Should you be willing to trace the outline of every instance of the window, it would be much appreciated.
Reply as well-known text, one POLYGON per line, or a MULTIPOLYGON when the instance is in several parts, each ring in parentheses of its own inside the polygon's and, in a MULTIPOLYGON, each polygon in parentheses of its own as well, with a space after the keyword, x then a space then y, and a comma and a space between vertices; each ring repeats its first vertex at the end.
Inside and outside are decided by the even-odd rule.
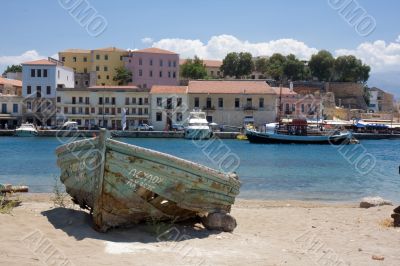
POLYGON ((18 104, 15 104, 14 102, 13 107, 13 113, 18 113, 18 104))
POLYGON ((101 97, 99 97, 99 101, 98 102, 99 104, 103 104, 103 98, 101 97))
POLYGON ((8 104, 4 103, 2 105, 2 113, 5 114, 7 113, 7 105, 8 104))
POLYGON ((86 87, 87 86, 89 85, 89 81, 86 80, 85 83, 86 87))
POLYGON ((163 65, 163 60, 160 60, 160 67, 164 66, 163 65))
POLYGON ((176 67, 176 61, 173 61, 173 67, 176 67))
POLYGON ((57 98, 57 102, 60 103, 61 101, 61 97, 59 95, 57 98))
POLYGON ((154 60, 150 59, 149 64, 151 67, 153 65, 153 61, 154 60))
POLYGON ((109 104, 110 100, 109 102, 109 97, 105 97, 105 104, 109 104))
POLYGON ((214 76, 214 71, 210 71, 211 76, 214 76))
POLYGON ((121 108, 117 108, 117 113, 120 114, 121 112, 121 108))
POLYGON ((172 72, 168 71, 168 78, 171 78, 171 73, 172 72))
POLYGON ((304 104, 301 104, 301 112, 304 113, 305 112, 305 108, 304 104))
POLYGON ((120 56, 120 61, 123 61, 123 56, 120 56))
POLYGON ((78 108, 78 113, 81 114, 83 114, 83 108, 81 107, 78 108))
POLYGON ((259 108, 264 108, 264 98, 259 98, 259 108))
POLYGON ((64 62, 65 62, 65 57, 62 57, 61 61, 64 62))
POLYGON ((210 109, 212 105, 212 101, 210 97, 207 97, 206 102, 206 108, 210 109))
POLYGON ((144 99, 144 104, 147 105, 149 104, 149 101, 147 97, 145 98, 144 99))
POLYGON ((151 69, 149 72, 149 76, 152 77, 153 77, 153 71, 151 69))
POLYGON ((158 107, 161 107, 162 105, 162 98, 161 97, 157 97, 156 99, 156 103, 158 107))
POLYGON ((235 108, 239 108, 240 106, 240 99, 239 98, 235 98, 235 108))
POLYGON ((159 72, 159 77, 160 77, 164 76, 162 75, 162 71, 159 72))
POLYGON ((109 55, 105 55, 104 58, 106 60, 108 60, 109 57, 107 56, 109 55))
POLYGON ((109 108, 107 106, 105 109, 105 114, 109 114, 109 108))
POLYGON ((132 108, 132 114, 135 115, 136 113, 136 108, 132 108))
POLYGON ((101 75, 98 75, 98 79, 101 79, 101 75))
POLYGON ((31 86, 27 86, 27 93, 29 96, 32 92, 31 86))
POLYGON ((35 77, 35 69, 31 69, 31 77, 35 77))
POLYGON ((143 113, 142 108, 138 108, 138 115, 143 115, 143 113))
POLYGON ((147 115, 148 115, 148 108, 144 108, 144 114, 147 115))
POLYGON ((108 81, 110 77, 109 76, 108 74, 106 77, 106 78, 108 81))
POLYGON ((64 107, 64 114, 68 114, 68 107, 64 107))
POLYGON ((199 97, 195 97, 194 100, 194 106, 195 108, 199 108, 199 104, 200 106, 199 101, 199 97))
POLYGON ((73 57, 73 62, 76 62, 77 60, 77 58, 75 57, 73 57))
POLYGON ((139 105, 143 105, 143 99, 141 98, 139 98, 139 105))
POLYGON ((46 94, 49 95, 51 94, 51 86, 47 86, 46 89, 46 94))
POLYGON ((174 70, 173 74, 173 78, 176 78, 176 72, 174 70))
POLYGON ((87 57, 83 57, 83 62, 87 62, 87 57))
POLYGON ((49 70, 45 69, 43 71, 43 77, 47 77, 48 75, 48 71, 49 70))
POLYGON ((76 104, 76 97, 72 97, 72 104, 76 104))
POLYGON ((289 107, 290 107, 288 103, 286 103, 285 106, 285 111, 288 112, 289 112, 289 107))
POLYGON ((103 114, 103 108, 101 107, 99 108, 98 109, 98 114, 103 114))
POLYGON ((139 72, 139 76, 142 76, 142 69, 140 69, 139 72))
POLYGON ((246 106, 250 108, 251 106, 252 108, 252 98, 247 98, 246 101, 246 106))
POLYGON ((100 60, 100 55, 98 53, 96 56, 96 60, 100 60))
POLYGON ((162 112, 157 112, 156 115, 156 121, 162 121, 162 112))
POLYGON ((107 72, 108 71, 108 67, 106 66, 105 65, 103 69, 105 69, 103 70, 107 72))
POLYGON ((218 106, 219 108, 223 108, 223 98, 218 98, 218 106))
POLYGON ((41 96, 41 86, 37 86, 36 89, 36 94, 37 98, 40 98, 41 96))
POLYGON ((96 66, 96 71, 99 71, 100 69, 100 67, 98 66, 96 66))
POLYGON ((139 65, 142 65, 142 58, 139 58, 139 65))
POLYGON ((88 116, 89 112, 89 107, 85 107, 85 114, 87 114, 88 116))
POLYGON ((79 103, 82 104, 83 102, 83 97, 79 97, 78 100, 79 98, 79 103))
POLYGON ((72 107, 72 114, 76 114, 76 107, 72 107))
POLYGON ((182 106, 182 98, 178 97, 177 100, 177 105, 178 107, 182 106))
POLYGON ((95 108, 93 106, 91 109, 91 113, 95 113, 95 108))
POLYGON ((125 99, 125 105, 129 105, 129 98, 127 96, 125 99))
POLYGON ((28 110, 31 110, 32 109, 32 105, 31 102, 27 102, 27 104, 26 105, 28 110))
POLYGON ((114 97, 112 97, 111 100, 112 105, 115 105, 116 103, 116 98, 114 97))
POLYGON ((132 105, 136 105, 136 98, 133 97, 131 100, 132 100, 132 105))
POLYGON ((176 120, 177 122, 181 122, 183 119, 182 120, 182 116, 183 118, 182 113, 178 112, 176 115, 176 120))

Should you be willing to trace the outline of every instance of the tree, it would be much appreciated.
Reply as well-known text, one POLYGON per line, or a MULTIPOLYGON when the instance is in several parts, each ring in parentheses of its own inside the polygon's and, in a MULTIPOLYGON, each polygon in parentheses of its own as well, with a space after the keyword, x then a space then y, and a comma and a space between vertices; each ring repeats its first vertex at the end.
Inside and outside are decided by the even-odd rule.
POLYGON ((116 74, 113 79, 113 80, 118 82, 118 85, 125 85, 132 81, 132 75, 131 71, 130 71, 124 67, 117 67, 119 68, 115 68, 116 74))
POLYGON ((332 77, 333 72, 333 68, 335 60, 330 52, 329 52, 325 50, 321 50, 316 54, 312 55, 312 56, 308 64, 311 72, 312 76, 318 78, 319 81, 330 81, 332 77))
POLYGON ((207 72, 202 60, 196 56, 195 56, 193 60, 191 59, 186 60, 186 62, 180 67, 181 69, 181 76, 188 79, 202 79, 206 78, 207 74, 207 72))
POLYGON ((286 59, 283 64, 283 70, 284 78, 294 81, 299 80, 304 80, 308 78, 309 77, 307 71, 306 73, 305 65, 303 62, 296 58, 296 56, 292 54, 286 56, 286 59))
POLYGON ((335 81, 348 82, 358 82, 365 83, 369 77, 370 67, 364 64, 363 64, 361 60, 352 55, 348 55, 346 56, 340 56, 335 60, 334 65, 334 77, 335 81))
POLYGON ((233 76, 237 78, 235 79, 238 79, 244 76, 251 74, 252 71, 254 67, 254 62, 253 64, 252 55, 249 53, 245 52, 237 53, 233 52, 228 54, 227 55, 224 59, 221 68, 221 70, 224 74, 224 76, 233 76))
POLYGON ((275 53, 270 57, 268 58, 267 67, 267 74, 272 78, 276 80, 281 81, 284 79, 284 65, 286 61, 286 57, 279 53, 275 53))
POLYGON ((3 75, 7 75, 5 74, 12 72, 10 73, 17 72, 22 72, 22 65, 10 65, 12 66, 7 66, 7 67, 3 73, 3 75))
POLYGON ((267 72, 268 62, 268 58, 264 57, 260 57, 256 59, 254 65, 255 65, 255 69, 256 71, 265 75, 267 72))

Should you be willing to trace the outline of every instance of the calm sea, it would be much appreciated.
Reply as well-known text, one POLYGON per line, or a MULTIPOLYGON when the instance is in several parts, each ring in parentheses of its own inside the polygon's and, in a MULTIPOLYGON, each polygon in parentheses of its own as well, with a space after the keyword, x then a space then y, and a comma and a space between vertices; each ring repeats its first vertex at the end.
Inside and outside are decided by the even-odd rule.
MULTIPOLYGON (((396 202, 400 202, 400 177, 399 173, 400 157, 400 140, 365 140, 359 145, 348 146, 349 150, 340 150, 336 147, 327 145, 270 145, 251 144, 246 141, 224 140, 222 145, 226 145, 223 150, 235 155, 240 161, 237 171, 243 184, 241 190, 240 197, 256 199, 288 199, 338 201, 356 201, 365 196, 373 196, 378 195, 396 202)), ((26 184, 30 187, 32 192, 51 192, 59 172, 56 163, 55 148, 61 144, 57 138, 32 138, 0 137, 0 183, 26 184)), ((193 144, 191 140, 177 139, 132 139, 118 139, 118 140, 167 153, 217 168, 218 164, 207 156, 207 151, 193 144)), ((222 144, 213 143, 210 147, 222 144)))

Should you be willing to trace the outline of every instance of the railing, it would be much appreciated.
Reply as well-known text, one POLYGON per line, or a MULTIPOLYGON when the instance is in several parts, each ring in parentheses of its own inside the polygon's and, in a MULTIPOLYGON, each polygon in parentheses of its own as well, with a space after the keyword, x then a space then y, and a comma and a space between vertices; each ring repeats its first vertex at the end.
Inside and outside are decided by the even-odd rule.
POLYGON ((202 109, 206 111, 212 111, 216 110, 215 106, 210 106, 206 107, 208 106, 203 106, 203 108, 202 109))
POLYGON ((248 111, 257 110, 257 108, 253 106, 247 105, 245 106, 243 106, 243 110, 248 111))

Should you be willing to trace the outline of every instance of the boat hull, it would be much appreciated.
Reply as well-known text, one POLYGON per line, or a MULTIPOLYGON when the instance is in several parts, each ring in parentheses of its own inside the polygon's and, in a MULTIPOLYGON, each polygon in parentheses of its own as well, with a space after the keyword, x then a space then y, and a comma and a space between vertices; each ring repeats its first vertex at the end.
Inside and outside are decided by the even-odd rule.
POLYGON ((37 131, 21 130, 16 130, 15 132, 15 136, 22 137, 33 137, 38 135, 38 132, 37 131))
POLYGON ((185 220, 201 214, 217 212, 228 213, 239 191, 240 183, 235 174, 224 174, 203 166, 176 157, 109 139, 105 139, 100 137, 73 143, 68 148, 68 144, 57 149, 58 163, 61 169, 61 181, 65 184, 67 192, 71 195, 74 201, 82 207, 91 210, 96 230, 105 231, 110 227, 127 226, 149 220, 185 220))
POLYGON ((351 140, 351 133, 331 135, 313 136, 305 136, 289 135, 270 133, 266 133, 254 131, 247 131, 246 135, 248 139, 251 143, 262 143, 269 144, 267 143, 280 144, 329 144, 334 145, 349 144, 351 140))
POLYGON ((209 129, 186 129, 184 133, 184 137, 187 139, 208 139, 212 137, 212 131, 209 129))

